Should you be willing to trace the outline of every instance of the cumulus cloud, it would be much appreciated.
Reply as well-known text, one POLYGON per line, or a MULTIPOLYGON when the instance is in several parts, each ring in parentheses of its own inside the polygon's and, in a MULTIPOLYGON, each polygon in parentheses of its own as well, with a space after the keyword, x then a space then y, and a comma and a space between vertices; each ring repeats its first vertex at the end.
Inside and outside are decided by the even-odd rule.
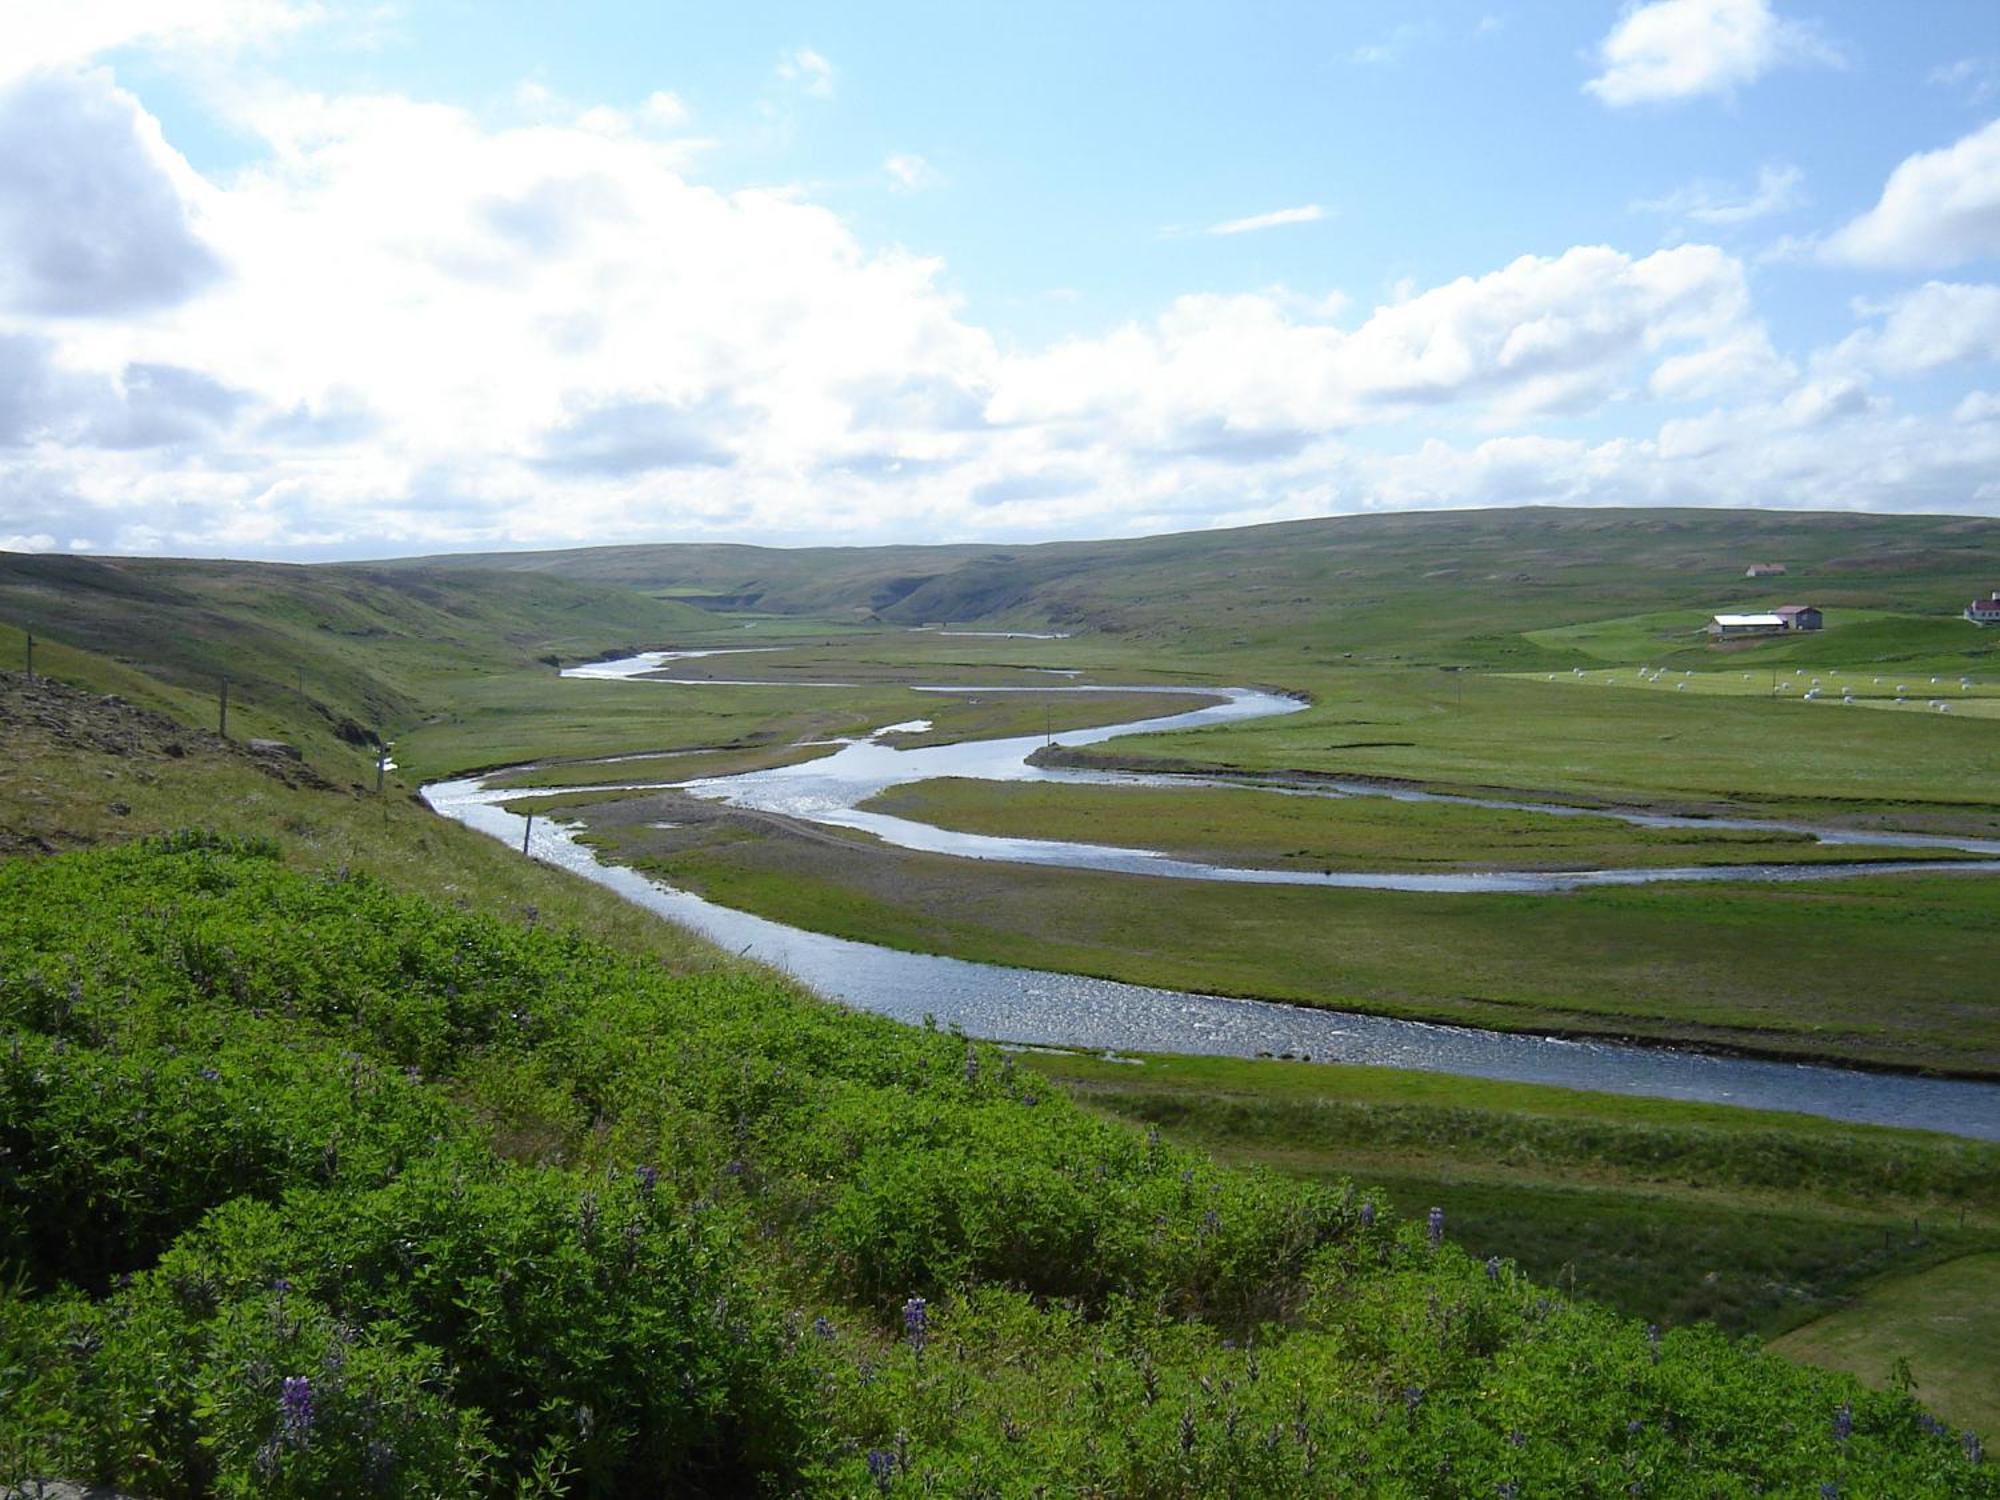
POLYGON ((1878 305, 1864 305, 1861 311, 1881 318, 1879 325, 1856 331, 1826 356, 1824 363, 1834 367, 1897 376, 1916 375, 1961 362, 2000 359, 2000 286, 1932 282, 1878 305))
MULTIPOLYGON (((1187 295, 1125 325, 1039 347, 1006 345, 968 315, 937 260, 873 245, 799 189, 725 192, 693 178, 679 101, 612 110, 539 96, 495 118, 397 96, 246 91, 235 123, 265 146, 250 165, 205 183, 160 142, 157 123, 103 76, 70 72, 16 80, 16 89, 57 79, 94 130, 77 133, 77 175, 124 183, 126 215, 147 214, 146 243, 188 251, 177 277, 137 265, 114 221, 57 271, 31 270, 46 225, 0 237, 0 536, 94 539, 111 549, 303 556, 704 536, 806 541, 1109 534, 1407 504, 1580 503, 1833 503, 1947 506, 2000 445, 2000 423, 1901 416, 1878 384, 1925 373, 1925 359, 1980 359, 1988 288, 1937 284, 1864 310, 1853 338, 1796 364, 1771 343, 1739 258, 1705 243, 1637 255, 1595 244, 1516 260, 1359 307, 1323 290, 1187 295), (1615 420, 1637 435, 1585 442, 1615 420)), ((1750 222, 1744 206, 1797 187, 1776 168, 1754 188, 1687 197, 1678 212, 1695 224, 1750 222)), ((1309 205, 1215 226, 1231 233, 1309 220, 1309 205)))
POLYGON ((1838 263, 1888 269, 1941 269, 2000 254, 2000 118, 1947 147, 1910 156, 1893 170, 1876 205, 1828 238, 1822 248, 1823 258, 1838 263))
POLYGON ((1839 65, 1842 57, 1808 25, 1776 16, 1768 0, 1655 0, 1629 7, 1598 48, 1601 71, 1584 86, 1608 106, 1620 107, 1735 91, 1783 64, 1839 65))
POLYGON ((1317 203, 1298 206, 1220 222, 1210 226, 1206 232, 1211 235, 1228 236, 1297 224, 1317 222, 1325 218, 1325 211, 1317 203))
POLYGON ((6 19, 6 46, 0 50, 0 77, 74 65, 117 48, 143 44, 155 49, 176 49, 213 55, 292 31, 312 20, 316 7, 284 0, 63 0, 59 3, 10 5, 6 19))
POLYGON ((1002 421, 1061 421, 1089 417, 1120 423, 1151 444, 1174 445, 1181 434, 1218 421, 1239 432, 1324 432, 1450 406, 1497 419, 1588 410, 1650 372, 1650 361, 1664 353, 1755 344, 1759 339, 1740 263, 1712 246, 1685 246, 1636 259, 1606 247, 1577 247, 1556 258, 1525 257, 1485 276, 1464 278, 1377 309, 1351 331, 1328 319, 1295 315, 1282 299, 1268 295, 1183 297, 1152 326, 1131 325, 1102 339, 1070 342, 1007 366, 989 414, 1002 421))
POLYGON ((163 140, 155 120, 102 72, 30 74, 0 88, 0 305, 19 311, 85 316, 123 313, 180 302, 217 279, 223 267, 197 229, 193 204, 200 182, 163 140))

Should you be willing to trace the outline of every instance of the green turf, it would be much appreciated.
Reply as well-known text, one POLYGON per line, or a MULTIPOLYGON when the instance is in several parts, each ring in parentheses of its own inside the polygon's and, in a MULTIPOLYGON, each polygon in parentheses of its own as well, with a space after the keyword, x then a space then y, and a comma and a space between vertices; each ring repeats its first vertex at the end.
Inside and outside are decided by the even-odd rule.
POLYGON ((1888 1276, 1862 1291, 1850 1304, 1778 1339, 1771 1347, 1790 1358, 1852 1373, 1878 1388, 1891 1385, 1897 1361, 1907 1361, 1919 1400, 1952 1422, 1985 1434, 2000 1431, 2000 1359, 1994 1355, 2000 1336, 2000 1251, 1989 1250, 1909 1275, 1888 1276))
POLYGON ((1949 851, 1820 845, 1807 834, 1714 828, 1650 829, 1607 818, 1497 810, 1444 803, 1412 804, 1380 796, 1331 797, 1237 788, 1111 786, 941 778, 892 788, 862 804, 867 809, 971 833, 1066 840, 1153 850, 1215 863, 1279 869, 1394 871, 1525 869, 1570 870, 1772 862, 1949 857, 1949 851))

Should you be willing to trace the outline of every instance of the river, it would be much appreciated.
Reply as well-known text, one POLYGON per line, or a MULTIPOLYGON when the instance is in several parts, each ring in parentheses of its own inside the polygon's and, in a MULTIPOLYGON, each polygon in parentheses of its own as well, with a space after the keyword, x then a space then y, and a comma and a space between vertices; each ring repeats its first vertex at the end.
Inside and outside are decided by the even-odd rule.
MULTIPOLYGON (((535 858, 574 871, 733 950, 783 969, 820 994, 912 1023, 928 1018, 995 1041, 1121 1051, 1307 1056, 1324 1061, 1394 1066, 1646 1096, 1722 1103, 2000 1140, 2000 1085, 1727 1057, 1690 1051, 1507 1033, 1176 991, 895 950, 814 933, 724 907, 597 858, 558 821, 536 819, 529 847, 535 858)), ((1032 736, 903 750, 871 737, 803 766, 687 784, 684 791, 887 835, 877 819, 853 806, 884 787, 938 775, 1115 779, 1027 766, 1042 737, 1032 736)), ((945 851, 1020 860, 1019 845, 1040 846, 1032 863, 1072 864, 1189 879, 1261 878, 1289 872, 1235 872, 1128 851, 1032 840, 1001 840, 1007 851, 945 851), (1098 855, 1136 857, 1136 864, 1096 863, 1098 855)), ((1100 742, 1120 735, 1221 723, 1295 710, 1299 701, 1249 689, 1216 689, 1217 703, 1188 713, 1064 733, 1065 745, 1100 742)), ((524 796, 524 788, 489 789, 476 777, 429 784, 422 795, 436 811, 519 848, 526 822, 498 804, 524 796)), ((1565 877, 1525 872, 1517 875, 1434 877, 1391 889, 1553 889, 1565 877)), ((576 671, 578 675, 660 683, 640 675, 688 653, 649 653, 576 671)), ((1768 823, 1669 819, 1624 815, 1651 824, 1792 828, 1768 823)), ((1924 844, 1929 840, 1799 829, 1831 839, 1924 844)), ((1627 881, 1718 877, 1649 869, 1621 873, 1627 881)), ((1760 867, 1728 867, 1731 879, 1789 878, 1760 867)), ((1376 885, 1422 877, 1370 877, 1323 883, 1376 885)), ((1481 803, 1568 814, 1578 810, 1527 803, 1481 803)), ((1983 841, 1943 840, 1943 845, 1987 854, 1983 841)), ((1943 867, 2000 871, 1995 861, 1965 861, 1943 867)), ((989 693, 1002 689, 937 686, 927 691, 989 693)))

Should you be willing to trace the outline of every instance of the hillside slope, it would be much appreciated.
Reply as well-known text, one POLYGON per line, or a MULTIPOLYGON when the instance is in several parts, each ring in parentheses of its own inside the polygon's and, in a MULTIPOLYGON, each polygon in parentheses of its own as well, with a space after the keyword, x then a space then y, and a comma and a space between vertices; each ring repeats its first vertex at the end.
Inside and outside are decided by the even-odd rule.
POLYGON ((583 580, 612 581, 657 595, 698 596, 714 608, 789 613, 862 613, 905 625, 1001 620, 1058 629, 1132 632, 1221 646, 1304 642, 1347 650, 1390 651, 1677 608, 1711 611, 1801 599, 1825 606, 1954 615, 1975 592, 2000 585, 2000 522, 1982 518, 1720 510, 1590 510, 1534 508, 1339 517, 1133 539, 1000 547, 774 549, 699 545, 636 546, 420 559, 431 570, 504 569, 583 580), (1750 562, 1786 562, 1782 580, 1745 579, 1750 562))
POLYGON ((393 734, 429 713, 450 683, 498 671, 545 670, 548 658, 596 656, 608 650, 663 645, 714 625, 701 611, 617 587, 521 573, 293 566, 255 563, 62 557, 0 553, 0 656, 10 668, 24 665, 23 632, 36 635, 43 665, 103 691, 130 692, 149 705, 215 725, 220 682, 228 679, 234 734, 278 734, 322 755, 355 757, 378 733, 393 734), (62 646, 84 653, 65 661, 62 646))

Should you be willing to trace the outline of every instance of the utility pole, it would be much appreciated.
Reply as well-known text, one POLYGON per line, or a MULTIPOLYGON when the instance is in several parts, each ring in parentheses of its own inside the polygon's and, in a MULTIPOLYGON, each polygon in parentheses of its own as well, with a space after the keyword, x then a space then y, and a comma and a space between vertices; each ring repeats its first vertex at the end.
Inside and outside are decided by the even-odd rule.
POLYGON ((227 726, 229 679, 224 675, 219 681, 218 737, 227 739, 227 726))

